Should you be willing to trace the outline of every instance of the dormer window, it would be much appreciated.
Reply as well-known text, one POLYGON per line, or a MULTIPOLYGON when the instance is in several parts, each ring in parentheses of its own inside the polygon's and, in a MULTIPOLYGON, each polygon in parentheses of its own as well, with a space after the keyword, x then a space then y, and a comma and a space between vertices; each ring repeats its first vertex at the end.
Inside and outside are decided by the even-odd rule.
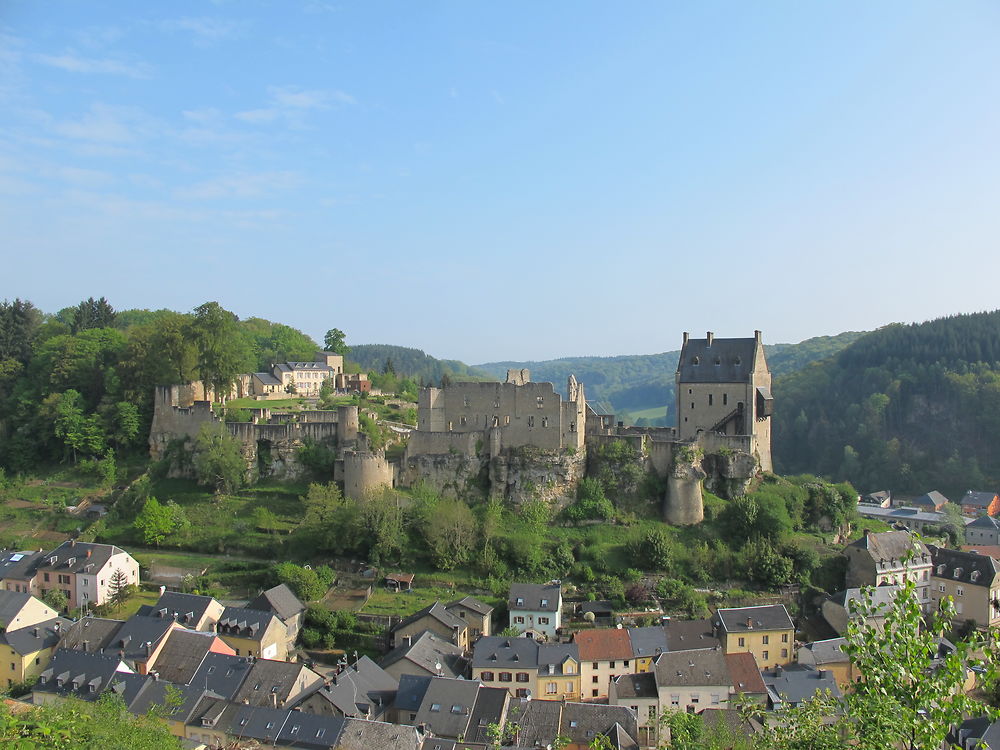
POLYGON ((973 571, 970 575, 970 581, 975 582, 977 581, 980 575, 980 571, 976 570, 978 571, 973 571))
POLYGON ((958 579, 961 576, 963 572, 963 568, 959 567, 954 570, 954 574, 953 575, 954 579, 958 579))
POLYGON ((741 358, 738 355, 734 360, 734 365, 739 366, 742 364, 741 358))
POLYGON ((543 607, 543 608, 548 606, 549 601, 550 600, 542 598, 544 599, 541 599, 541 607, 543 607))
POLYGON ((720 366, 721 364, 721 357, 716 357, 715 360, 714 364, 717 366, 720 366))
POLYGON ((691 364, 694 366, 698 366, 700 363, 700 357, 696 356, 692 358, 691 364))
POLYGON ((440 712, 441 708, 441 704, 437 703, 433 703, 431 706, 430 710, 433 712, 440 712))
POLYGON ((939 576, 943 576, 945 572, 945 567, 947 567, 943 564, 941 564, 937 566, 937 575, 939 576))
POLYGON ((524 599, 519 597, 516 600, 516 606, 521 608, 524 604, 524 599))

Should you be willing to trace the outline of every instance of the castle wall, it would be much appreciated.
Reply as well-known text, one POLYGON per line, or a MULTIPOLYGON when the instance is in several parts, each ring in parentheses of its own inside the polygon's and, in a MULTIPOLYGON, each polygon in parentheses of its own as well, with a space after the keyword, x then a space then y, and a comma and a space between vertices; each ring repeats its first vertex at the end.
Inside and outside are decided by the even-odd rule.
POLYGON ((486 431, 474 432, 427 432, 415 430, 410 433, 407 445, 406 454, 408 458, 417 455, 448 455, 457 454, 467 456, 475 456, 477 452, 477 442, 480 449, 485 448, 488 437, 486 431))

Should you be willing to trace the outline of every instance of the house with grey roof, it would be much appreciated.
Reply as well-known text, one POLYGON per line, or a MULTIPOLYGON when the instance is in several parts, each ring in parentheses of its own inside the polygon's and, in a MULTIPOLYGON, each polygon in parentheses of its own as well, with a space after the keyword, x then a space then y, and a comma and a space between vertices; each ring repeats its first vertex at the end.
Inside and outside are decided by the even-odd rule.
POLYGON ((950 598, 955 609, 954 620, 956 624, 971 622, 982 630, 1000 625, 1000 563, 990 556, 971 551, 955 550, 929 545, 932 562, 931 591, 933 605, 937 608, 943 600, 950 598))
POLYGON ((0 655, 0 685, 8 688, 18 683, 24 683, 35 677, 47 668, 52 655, 57 647, 63 630, 72 623, 60 616, 28 626, 0 632, 0 655), (4 646, 8 651, 4 653, 4 646))
POLYGON ((167 634, 166 640, 159 650, 155 658, 147 667, 147 671, 153 671, 163 680, 178 684, 187 684, 191 682, 204 661, 210 653, 233 654, 233 650, 212 632, 189 630, 182 628, 173 628, 167 634))
POLYGON ((28 593, 4 590, 0 590, 0 629, 17 629, 55 618, 59 613, 36 597, 28 593))
POLYGON ((393 646, 397 647, 406 643, 406 637, 412 639, 425 631, 430 631, 465 650, 470 647, 470 634, 468 620, 449 610, 441 601, 437 601, 404 619, 391 629, 393 646))
POLYGON ((0 552, 0 586, 3 590, 34 594, 40 593, 35 578, 35 566, 46 554, 41 550, 13 551, 4 550, 0 552))
POLYGON ((124 624, 123 620, 93 617, 88 615, 71 624, 68 628, 64 628, 59 645, 60 648, 83 651, 100 651, 110 647, 119 631, 124 624))
POLYGON ((157 617, 146 617, 135 615, 124 622, 106 649, 114 652, 138 673, 145 674, 150 666, 156 659, 161 649, 165 645, 169 631, 183 627, 174 621, 157 617))
POLYGON ((779 710, 791 706, 797 706, 821 693, 828 691, 835 697, 841 697, 841 692, 836 680, 830 670, 806 665, 796 664, 762 671, 761 675, 767 688, 768 706, 771 710, 779 710))
POLYGON ((311 694, 322 686, 324 678, 303 664, 255 658, 240 687, 232 697, 233 702, 256 706, 269 706, 273 708, 295 707, 301 699, 311 694))
POLYGON ((555 700, 579 699, 581 664, 578 645, 574 643, 540 643, 531 638, 491 636, 481 638, 474 644, 472 667, 473 679, 481 681, 484 685, 505 688, 514 697, 524 698, 533 697, 555 700))
POLYGON ((994 721, 987 717, 974 717, 966 720, 952 730, 947 740, 950 747, 954 746, 964 750, 1000 750, 1000 721, 994 721))
POLYGON ((104 690, 108 688, 117 674, 134 672, 119 657, 106 654, 59 649, 53 656, 49 666, 41 673, 32 689, 32 703, 39 705, 52 704, 68 697, 88 701, 95 701, 104 690))
POLYGON ((419 677, 406 675, 400 681, 393 713, 397 723, 421 727, 429 737, 478 742, 488 742, 487 729, 490 724, 502 724, 505 719, 510 699, 506 690, 483 686, 480 682, 473 680, 432 677, 419 677))
POLYGON ((1000 495, 993 491, 978 491, 968 490, 959 502, 962 512, 968 515, 976 516, 983 515, 995 516, 1000 514, 1000 495))
POLYGON ((165 590, 155 604, 141 606, 136 614, 151 617, 156 617, 173 619, 185 627, 194 630, 211 630, 223 614, 224 606, 212 597, 165 590))
POLYGON ((503 725, 504 736, 513 745, 520 748, 546 747, 554 743, 559 736, 570 740, 568 747, 585 748, 592 746, 598 736, 603 735, 611 740, 612 746, 624 750, 638 750, 638 727, 635 714, 629 707, 592 703, 521 700, 508 711, 508 721, 503 725))
POLYGON ((273 612, 237 607, 226 607, 215 628, 217 634, 240 655, 252 656, 267 659, 285 659, 288 655, 287 628, 273 612))
POLYGON ((296 640, 303 625, 306 607, 295 595, 286 584, 281 584, 263 592, 247 604, 246 608, 272 612, 285 624, 287 638, 286 653, 291 653, 294 649, 296 640))
POLYGON ((950 500, 937 490, 933 490, 925 494, 901 504, 910 507, 914 507, 923 511, 940 511, 950 500))
POLYGON ((459 677, 467 675, 468 663, 465 658, 465 651, 460 647, 443 639, 431 631, 425 631, 415 637, 404 636, 402 645, 396 647, 382 658, 379 663, 383 670, 397 679, 407 674, 430 676, 459 677))
POLYGON ((900 585, 882 585, 884 586, 845 589, 829 596, 821 605, 821 612, 825 620, 838 635, 846 635, 849 621, 867 619, 869 626, 881 627, 886 613, 901 590, 900 585), (865 618, 857 609, 865 599, 876 609, 872 616, 865 618))
POLYGON ((562 606, 561 583, 556 580, 545 584, 515 583, 511 585, 508 599, 509 625, 522 633, 555 641, 558 629, 562 626, 561 614, 562 606))
POLYGON ((663 628, 670 651, 679 651, 695 649, 714 648, 721 645, 713 622, 708 619, 682 620, 671 618, 666 620, 663 628))
POLYGON ((852 661, 844 650, 847 644, 845 637, 810 642, 802 645, 798 651, 797 660, 799 664, 829 670, 841 688, 854 683, 857 676, 852 661))
POLYGON ((985 515, 975 519, 965 526, 965 541, 967 545, 988 546, 996 546, 1000 545, 1000 519, 985 515))
POLYGON ((899 584, 908 578, 914 582, 917 596, 924 611, 929 611, 931 605, 930 586, 931 558, 926 545, 907 531, 894 531, 875 533, 866 530, 861 538, 845 547, 843 553, 847 559, 846 587, 851 588, 899 584))
POLYGON ((493 607, 471 596, 467 596, 451 602, 445 605, 447 610, 467 622, 469 629, 469 640, 470 644, 481 636, 488 636, 493 633, 492 622, 493 607))
POLYGON ((209 653, 205 657, 192 678, 190 684, 209 690, 218 695, 225 700, 233 700, 241 688, 254 663, 252 658, 213 653, 209 653))
POLYGON ((398 680, 387 673, 367 656, 363 656, 352 665, 347 666, 326 677, 319 689, 300 702, 301 710, 313 713, 367 719, 381 719, 393 705, 398 688, 398 680))
POLYGON ((66 595, 69 609, 100 605, 109 602, 113 591, 112 580, 119 572, 127 585, 139 585, 139 564, 126 550, 114 545, 84 542, 71 539, 43 556, 33 565, 34 581, 38 591, 59 590, 66 595))

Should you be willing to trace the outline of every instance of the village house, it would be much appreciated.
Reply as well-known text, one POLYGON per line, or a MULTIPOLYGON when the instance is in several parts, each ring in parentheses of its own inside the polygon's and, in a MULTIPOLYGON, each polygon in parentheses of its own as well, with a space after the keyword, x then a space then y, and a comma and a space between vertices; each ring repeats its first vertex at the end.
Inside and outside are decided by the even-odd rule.
POLYGON ((561 625, 562 595, 561 584, 556 581, 543 584, 515 583, 511 585, 508 601, 509 617, 509 625, 520 632, 538 637, 554 640, 561 625))
POLYGON ((465 650, 431 631, 425 630, 417 636, 403 636, 401 645, 397 646, 380 660, 380 666, 389 674, 398 680, 404 675, 459 677, 465 676, 468 666, 464 656, 465 650))
POLYGON ((967 515, 977 516, 981 515, 996 516, 1000 513, 1000 495, 991 491, 990 492, 968 490, 959 502, 962 512, 967 515))
POLYGON ((39 599, 27 593, 4 590, 0 590, 0 631, 15 630, 56 618, 58 613, 39 599))
POLYGON ((652 667, 652 662, 655 657, 669 649, 666 632, 664 626, 648 626, 642 627, 628 628, 629 641, 632 649, 632 662, 636 673, 649 671, 652 667))
POLYGON ((438 600, 404 619, 391 629, 393 647, 397 647, 406 643, 407 638, 413 639, 425 631, 430 631, 454 644, 464 650, 468 650, 470 638, 468 621, 452 611, 438 600))
POLYGON ((844 688, 857 680, 859 676, 850 658, 844 650, 846 643, 846 638, 838 638, 815 641, 803 645, 798 651, 797 660, 799 664, 829 670, 840 687, 844 688))
POLYGON ((381 720, 390 709, 396 697, 399 681, 387 673, 367 656, 363 656, 352 664, 341 667, 326 677, 321 687, 299 703, 302 710, 311 713, 374 720, 381 720))
POLYGON ((53 653, 57 647, 62 631, 70 625, 70 621, 60 617, 55 617, 14 629, 7 629, 0 634, 0 685, 9 688, 18 683, 25 683, 38 675, 47 668, 53 653))
POLYGON ((955 623, 975 622, 976 627, 983 629, 1000 625, 1000 564, 990 556, 958 550, 953 550, 930 545, 929 549, 932 557, 931 596, 935 608, 946 598, 951 598, 955 608, 955 623))
POLYGON ((638 747, 638 729, 635 714, 627 707, 592 703, 521 700, 513 703, 509 709, 507 722, 503 726, 504 736, 511 746, 522 748, 537 748, 554 747, 559 739, 565 742, 564 750, 588 750, 596 745, 599 735, 607 738, 611 747, 623 750, 632 750, 638 747))
POLYGON ((42 550, 32 551, 5 551, 0 552, 0 586, 3 590, 24 593, 29 593, 36 596, 40 593, 35 577, 35 565, 46 555, 42 550))
POLYGON ((286 627, 286 653, 292 653, 304 620, 306 606, 300 601, 286 584, 281 584, 263 592, 257 597, 246 605, 247 609, 271 612, 277 616, 286 627))
POLYGON ((765 605, 737 608, 720 608, 713 620, 725 653, 747 652, 753 654, 758 664, 763 668, 789 664, 794 661, 794 626, 784 605, 765 605))
POLYGON ((139 566, 137 561, 123 549, 113 545, 82 542, 70 540, 38 559, 33 566, 34 579, 33 586, 41 594, 54 589, 62 591, 68 599, 68 609, 100 605, 109 602, 112 592, 112 580, 120 571, 124 585, 139 585, 139 566))
POLYGON ((719 639, 717 629, 711 619, 684 620, 668 619, 664 627, 669 651, 677 651, 720 647, 722 643, 719 639))
MULTIPOLYGON (((426 735, 433 740, 424 747, 433 747, 438 739, 482 743, 483 748, 490 739, 488 732, 491 724, 499 726, 505 722, 511 700, 507 690, 483 685, 476 680, 406 676, 400 681, 395 704, 395 718, 398 723, 422 727, 426 735)), ((454 746, 450 742, 441 746, 450 749, 454 746)))
POLYGON ((289 656, 287 648, 287 628, 273 613, 237 607, 226 607, 216 626, 216 631, 220 638, 233 648, 238 656, 250 656, 262 658, 283 660, 289 656))
POLYGON ((991 516, 985 515, 974 520, 965 527, 965 541, 967 545, 984 546, 996 546, 1000 545, 1000 520, 991 516))
POLYGON ((949 503, 949 499, 935 489, 925 494, 911 500, 903 502, 901 499, 898 504, 916 508, 922 511, 941 511, 945 504, 949 503))
POLYGON ((866 619, 856 609, 866 597, 877 610, 872 616, 867 618, 868 625, 880 628, 884 620, 884 614, 891 606, 901 588, 897 585, 884 585, 865 589, 857 588, 846 589, 833 594, 820 606, 824 620, 840 635, 846 635, 849 622, 853 620, 860 621, 866 619))
POLYGON ((468 622, 469 634, 469 642, 471 643, 481 636, 487 636, 492 635, 492 619, 493 607, 488 605, 473 597, 467 596, 445 605, 449 612, 468 622))
POLYGON ((579 631, 573 639, 578 648, 581 667, 581 685, 583 692, 582 701, 607 699, 610 682, 615 676, 634 673, 635 669, 633 665, 633 651, 628 629, 620 628, 605 628, 579 631))
POLYGON ((344 362, 342 356, 331 352, 317 352, 313 362, 285 362, 272 364, 270 371, 253 373, 241 377, 240 381, 249 396, 258 399, 286 398, 290 393, 310 397, 318 396, 321 385, 327 380, 334 384, 337 377, 343 375, 344 362))
POLYGON ((931 605, 930 589, 931 558, 927 547, 907 531, 894 531, 875 533, 866 530, 862 537, 845 548, 844 553, 848 561, 846 584, 848 588, 901 584, 908 579, 914 582, 916 593, 924 612, 928 612, 931 605))
POLYGON ((235 650, 213 633, 174 627, 167 632, 165 642, 159 649, 154 659, 150 662, 149 671, 153 671, 161 680, 178 684, 189 684, 209 654, 215 654, 235 656, 235 650))
POLYGON ((144 616, 168 618, 173 619, 185 627, 194 630, 212 630, 221 617, 225 607, 212 597, 178 592, 164 591, 154 605, 145 605, 139 608, 137 614, 144 616))
POLYGON ((472 677, 487 686, 502 687, 510 692, 513 697, 523 698, 528 697, 549 700, 579 699, 581 687, 581 662, 576 644, 554 644, 540 643, 530 638, 509 638, 498 636, 487 636, 479 639, 473 648, 472 677))
POLYGON ((800 706, 806 701, 813 699, 817 694, 827 691, 834 697, 840 697, 841 693, 835 678, 830 670, 809 665, 794 664, 786 667, 778 666, 772 669, 763 670, 761 674, 767 689, 768 701, 768 709, 778 711, 791 707, 800 706))

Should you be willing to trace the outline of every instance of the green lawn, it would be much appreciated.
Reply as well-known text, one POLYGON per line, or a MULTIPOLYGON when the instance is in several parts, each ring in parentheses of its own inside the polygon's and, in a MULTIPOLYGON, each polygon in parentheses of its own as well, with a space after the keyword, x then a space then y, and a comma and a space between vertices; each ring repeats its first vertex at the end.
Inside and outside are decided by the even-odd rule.
MULTIPOLYGON (((304 398, 291 397, 286 399, 262 400, 258 400, 250 398, 233 399, 228 401, 224 405, 226 409, 289 409, 294 407, 311 408, 306 402, 304 398)), ((221 408, 222 404, 216 404, 215 408, 221 408)))
MULTIPOLYGON (((447 602, 452 601, 466 595, 463 591, 456 588, 438 587, 415 587, 413 591, 395 593, 378 586, 373 592, 367 603, 359 612, 369 614, 392 615, 407 616, 437 601, 447 602)), ((476 598, 492 606, 498 606, 502 601, 493 597, 477 595, 476 598)))
POLYGON ((626 411, 634 421, 641 418, 654 419, 664 418, 666 414, 667 405, 651 406, 644 409, 630 409, 626 411))

